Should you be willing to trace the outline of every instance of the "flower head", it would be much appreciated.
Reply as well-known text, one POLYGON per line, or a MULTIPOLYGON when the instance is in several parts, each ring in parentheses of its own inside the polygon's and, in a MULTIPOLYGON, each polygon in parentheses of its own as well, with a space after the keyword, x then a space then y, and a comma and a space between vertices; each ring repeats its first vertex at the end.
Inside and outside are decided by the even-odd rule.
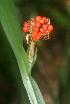
MULTIPOLYGON (((38 16, 35 18, 31 18, 31 21, 24 22, 23 26, 24 24, 23 30, 25 31, 23 32, 28 32, 29 30, 30 34, 26 36, 28 36, 28 39, 32 40, 37 42, 37 41, 41 40, 45 40, 49 39, 49 35, 53 29, 53 27, 54 26, 50 25, 50 19, 45 17, 38 16)), ((27 39, 27 41, 28 41, 28 40, 27 39)))
POLYGON ((32 61, 30 60, 32 60, 34 55, 37 50, 35 49, 36 43, 37 41, 41 40, 45 40, 49 39, 49 35, 53 29, 53 27, 54 26, 50 25, 50 19, 45 17, 38 16, 35 18, 31 18, 31 21, 24 22, 23 26, 24 24, 23 30, 25 31, 23 32, 28 32, 31 34, 27 34, 26 38, 27 42, 28 45, 30 43, 28 50, 30 51, 28 51, 29 55, 28 54, 29 59, 28 59, 31 63, 32 61))

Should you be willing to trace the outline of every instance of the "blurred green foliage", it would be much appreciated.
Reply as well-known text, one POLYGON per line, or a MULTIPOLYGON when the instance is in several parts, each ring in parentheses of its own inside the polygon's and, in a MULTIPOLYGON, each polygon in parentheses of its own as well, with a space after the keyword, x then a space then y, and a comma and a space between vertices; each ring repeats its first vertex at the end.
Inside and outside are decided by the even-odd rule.
MULTIPOLYGON (((47 85, 49 85, 49 80, 50 82, 50 86, 51 86, 53 90, 54 95, 56 95, 58 103, 59 104, 70 104, 70 79, 70 72, 69 68, 70 60, 70 17, 70 2, 67 0, 27 0, 14 0, 17 10, 19 18, 21 23, 21 27, 23 26, 23 22, 30 20, 31 17, 35 17, 38 15, 45 16, 50 18, 52 26, 53 24, 54 29, 50 35, 50 40, 38 42, 38 60, 36 64, 37 65, 33 67, 32 74, 33 76, 36 80, 43 94, 43 96, 48 94, 46 90, 47 88, 49 92, 51 91, 47 85), (42 87, 42 84, 39 83, 43 83, 45 88, 42 87), (54 83, 54 87, 53 88, 52 85, 52 83, 54 83), (57 85, 53 82, 57 82, 58 83, 57 85), (57 88, 55 88, 56 85, 57 88), (46 78, 47 76, 47 80, 46 78), (56 90, 56 94, 55 92, 56 90)), ((0 81, 0 103, 3 104, 30 104, 28 98, 28 97, 24 87, 23 89, 23 85, 22 83, 20 74, 19 69, 17 64, 16 59, 12 50, 9 44, 2 28, 1 23, 0 25, 0 81)), ((46 102, 53 104, 51 100, 51 97, 49 97, 49 101, 44 97, 46 104, 48 103, 46 102)), ((23 44, 25 48, 27 47, 26 43, 25 36, 22 37, 24 37, 23 42, 23 44)))

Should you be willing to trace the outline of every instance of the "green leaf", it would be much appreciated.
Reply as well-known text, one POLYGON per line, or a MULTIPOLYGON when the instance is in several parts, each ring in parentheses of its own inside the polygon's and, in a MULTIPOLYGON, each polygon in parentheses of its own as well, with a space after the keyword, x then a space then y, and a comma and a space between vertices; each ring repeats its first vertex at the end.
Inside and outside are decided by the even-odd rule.
MULTIPOLYGON (((29 65, 27 53, 25 51, 22 45, 22 33, 18 17, 15 6, 12 0, 0 0, 0 14, 1 12, 0 19, 1 23, 5 33, 10 44, 16 57, 20 71, 23 83, 25 87, 29 97, 31 104, 44 104, 44 102, 42 96, 41 96, 40 100, 42 101, 39 101, 39 98, 37 96, 37 92, 36 94, 35 89, 32 84, 33 82, 34 81, 30 80, 30 74, 31 70, 29 65), (41 102, 43 103, 40 103, 41 102)), ((39 93, 39 97, 40 96, 41 93, 39 93)), ((37 87, 38 92, 40 92, 38 89, 37 87)))
POLYGON ((37 48, 36 46, 35 51, 33 57, 33 58, 32 62, 31 67, 33 67, 36 61, 37 57, 37 48))
POLYGON ((0 7, 1 7, 0 11, 1 9, 1 18, 0 16, 2 26, 6 35, 13 50, 15 54, 17 59, 21 58, 18 56, 23 55, 23 59, 26 60, 24 62, 26 65, 27 71, 29 71, 29 65, 27 57, 27 55, 24 50, 22 46, 22 33, 19 21, 18 16, 16 10, 16 9, 13 2, 8 0, 1 0, 1 4, 0 2, 1 6, 0 7))
POLYGON ((38 86, 36 83, 36 82, 31 76, 30 78, 32 85, 32 86, 34 90, 34 92, 36 96, 37 102, 38 100, 38 104, 45 104, 44 99, 43 101, 42 95, 38 86))

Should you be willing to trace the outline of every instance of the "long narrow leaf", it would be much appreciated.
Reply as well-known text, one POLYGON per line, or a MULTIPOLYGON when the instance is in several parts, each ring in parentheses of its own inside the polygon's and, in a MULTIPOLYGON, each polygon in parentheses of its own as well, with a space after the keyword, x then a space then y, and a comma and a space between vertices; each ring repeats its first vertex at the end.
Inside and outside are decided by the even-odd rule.
MULTIPOLYGON (((17 14, 16 9, 12 0, 0 0, 0 14, 1 12, 0 19, 1 23, 5 33, 10 44, 15 54, 19 67, 23 83, 27 91, 31 104, 44 104, 44 102, 42 96, 41 96, 40 100, 41 100, 40 102, 36 92, 35 94, 35 92, 34 88, 32 84, 32 80, 30 80, 30 72, 31 70, 29 64, 27 55, 22 45, 22 33, 19 21, 17 14)), ((40 92, 39 95, 40 97, 40 92)))

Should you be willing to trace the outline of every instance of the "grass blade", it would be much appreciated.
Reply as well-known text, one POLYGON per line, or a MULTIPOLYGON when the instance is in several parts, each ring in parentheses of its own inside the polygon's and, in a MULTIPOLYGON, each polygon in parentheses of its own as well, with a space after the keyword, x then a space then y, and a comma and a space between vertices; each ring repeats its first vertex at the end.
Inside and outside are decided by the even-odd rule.
MULTIPOLYGON (((33 89, 35 89, 32 84, 33 80, 30 80, 30 74, 31 70, 29 65, 27 53, 25 51, 22 45, 22 33, 18 17, 15 6, 12 0, 0 0, 0 14, 1 12, 0 18, 2 26, 9 42, 15 54, 17 60, 21 75, 23 83, 27 91, 31 104, 44 104, 44 101, 41 95, 40 101, 39 99, 37 95, 38 95, 36 92, 35 94, 35 90, 33 89)), ((38 88, 37 87, 38 92, 40 92, 38 88)), ((41 93, 39 93, 39 95, 40 96, 41 93)))

